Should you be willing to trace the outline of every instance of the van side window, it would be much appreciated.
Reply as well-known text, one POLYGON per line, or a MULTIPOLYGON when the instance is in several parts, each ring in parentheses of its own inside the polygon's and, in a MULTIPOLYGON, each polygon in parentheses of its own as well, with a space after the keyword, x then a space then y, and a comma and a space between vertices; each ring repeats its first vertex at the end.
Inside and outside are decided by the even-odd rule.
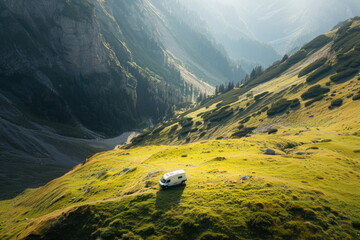
POLYGON ((183 176, 179 176, 178 179, 184 178, 183 177, 183 176))
POLYGON ((166 183, 170 183, 171 180, 167 180, 166 183))

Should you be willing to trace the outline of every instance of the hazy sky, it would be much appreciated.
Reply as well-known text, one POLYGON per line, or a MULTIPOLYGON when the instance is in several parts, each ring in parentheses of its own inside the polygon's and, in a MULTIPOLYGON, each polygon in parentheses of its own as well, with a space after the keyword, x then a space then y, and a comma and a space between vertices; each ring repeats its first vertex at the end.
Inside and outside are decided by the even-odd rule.
POLYGON ((356 15, 360 15, 360 0, 179 0, 192 9, 197 12, 200 17, 207 21, 210 29, 214 33, 218 35, 227 35, 234 38, 243 37, 249 37, 270 44, 276 48, 281 54, 292 49, 296 45, 305 43, 320 34, 327 32, 338 23, 356 15))

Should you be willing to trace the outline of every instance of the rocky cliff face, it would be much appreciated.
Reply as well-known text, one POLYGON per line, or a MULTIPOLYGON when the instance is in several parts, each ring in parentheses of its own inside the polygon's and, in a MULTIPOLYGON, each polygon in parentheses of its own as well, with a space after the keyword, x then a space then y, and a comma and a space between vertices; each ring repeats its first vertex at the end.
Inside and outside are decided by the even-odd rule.
POLYGON ((1 77, 3 94, 17 98, 33 113, 48 120, 83 125, 93 130, 107 134, 113 135, 126 129, 135 127, 148 118, 158 119, 173 105, 186 99, 185 81, 180 75, 180 66, 185 66, 186 71, 193 72, 197 80, 201 79, 215 84, 236 79, 234 73, 240 73, 220 51, 200 33, 194 31, 187 25, 182 25, 179 32, 179 19, 172 18, 167 8, 160 8, 162 3, 157 0, 157 5, 145 0, 126 2, 85 0, 57 1, 19 1, 1 0, 1 18, 0 31, 7 34, 1 41, 1 77), (213 53, 220 58, 216 62, 202 61, 207 56, 202 56, 204 52, 213 53), (208 49, 201 51, 188 47, 191 45, 205 45, 208 49), (141 102, 149 102, 151 107, 143 108, 141 102), (172 96, 165 95, 170 88, 173 92, 172 96), (186 39, 187 32, 191 34, 192 39, 186 39))
POLYGON ((0 0, 0 136, 1 140, 0 155, 3 169, 13 166, 11 172, 20 173, 12 176, 0 174, 1 178, 8 180, 14 178, 20 179, 24 187, 35 186, 26 176, 31 175, 44 164, 54 164, 57 174, 45 166, 43 171, 46 176, 45 182, 63 172, 87 155, 92 153, 94 148, 86 141, 76 145, 72 139, 63 138, 62 135, 83 138, 118 135, 126 130, 143 127, 160 120, 171 111, 176 104, 186 101, 191 101, 200 90, 211 94, 213 88, 210 84, 219 84, 226 81, 240 80, 242 76, 241 68, 234 66, 209 37, 173 16, 170 9, 162 6, 166 1, 156 1, 138 0, 134 1, 96 0, 16 0, 0 0), (36 164, 28 173, 21 173, 21 168, 36 164), (76 151, 67 152, 68 145, 76 151), (201 50, 193 46, 202 46, 201 50), (79 149, 75 146, 85 145, 79 149), (31 144, 23 145, 31 140, 31 144))

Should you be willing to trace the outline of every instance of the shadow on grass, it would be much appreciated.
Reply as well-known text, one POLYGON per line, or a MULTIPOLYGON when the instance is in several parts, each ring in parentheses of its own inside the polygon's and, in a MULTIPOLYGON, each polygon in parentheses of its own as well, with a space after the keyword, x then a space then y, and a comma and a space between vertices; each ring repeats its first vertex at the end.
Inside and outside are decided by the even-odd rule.
POLYGON ((171 187, 167 189, 162 189, 157 192, 156 197, 156 209, 161 210, 168 210, 173 207, 178 205, 182 196, 183 193, 186 186, 187 185, 181 185, 177 186, 171 187))

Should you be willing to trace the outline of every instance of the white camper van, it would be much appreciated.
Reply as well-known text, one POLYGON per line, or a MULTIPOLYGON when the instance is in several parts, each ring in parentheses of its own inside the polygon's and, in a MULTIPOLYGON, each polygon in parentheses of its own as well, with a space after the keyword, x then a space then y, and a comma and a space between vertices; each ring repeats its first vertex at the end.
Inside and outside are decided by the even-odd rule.
POLYGON ((159 183, 159 184, 162 188, 166 188, 172 186, 183 184, 185 184, 185 183, 187 179, 184 170, 178 170, 176 171, 167 173, 163 175, 159 183))

